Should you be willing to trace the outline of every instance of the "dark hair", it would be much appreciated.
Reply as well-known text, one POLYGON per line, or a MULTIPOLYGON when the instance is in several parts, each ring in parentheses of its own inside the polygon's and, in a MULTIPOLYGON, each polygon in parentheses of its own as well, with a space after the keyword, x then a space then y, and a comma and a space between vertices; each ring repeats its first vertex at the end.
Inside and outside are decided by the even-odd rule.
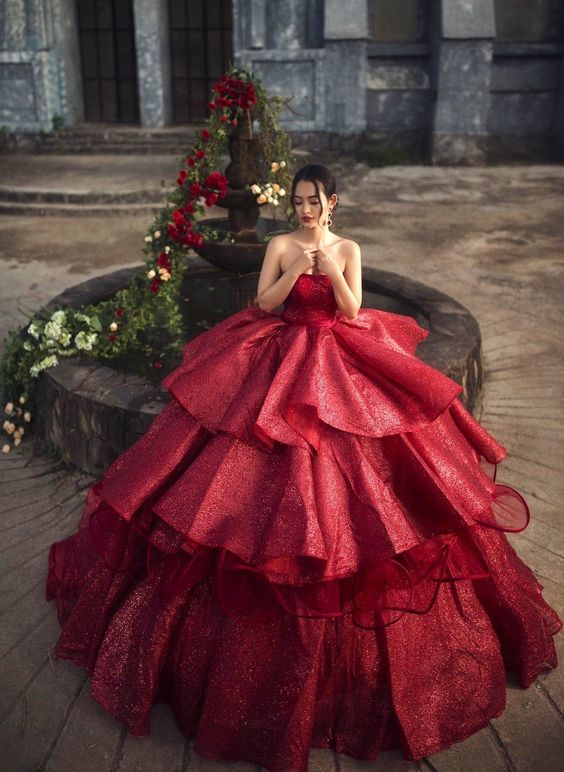
MULTIPOLYGON (((336 192, 336 183, 334 175, 328 167, 320 164, 307 164, 298 169, 293 178, 290 199, 290 206, 292 211, 288 216, 288 221, 295 227, 297 224, 294 202, 294 195, 297 184, 301 181, 308 181, 313 182, 317 196, 321 202, 319 187, 319 183, 321 183, 325 194, 328 199, 336 192)), ((334 210, 338 204, 337 202, 333 208, 334 210)))

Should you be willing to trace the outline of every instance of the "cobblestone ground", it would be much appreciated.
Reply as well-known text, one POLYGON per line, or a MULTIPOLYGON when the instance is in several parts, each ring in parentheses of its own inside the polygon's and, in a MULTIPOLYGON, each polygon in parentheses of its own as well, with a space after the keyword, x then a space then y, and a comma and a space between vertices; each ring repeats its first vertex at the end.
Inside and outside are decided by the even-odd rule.
MULTIPOLYGON (((531 506, 532 519, 527 531, 507 537, 544 586, 544 597, 564 616, 564 545, 562 508, 564 481, 564 347, 562 340, 564 273, 563 167, 432 168, 422 167, 371 169, 346 158, 302 157, 332 164, 338 174, 340 199, 332 230, 360 242, 364 264, 402 273, 441 289, 466 305, 479 320, 483 339, 485 383, 479 420, 508 448, 508 459, 500 466, 498 479, 522 490, 531 506)), ((90 477, 46 457, 32 458, 24 441, 18 450, 0 458, 0 527, 2 534, 0 576, 0 681, 3 698, 0 707, 0 745, 6 770, 95 771, 247 770, 252 764, 212 762, 198 757, 177 730, 167 706, 154 707, 152 734, 142 739, 130 735, 89 697, 89 679, 75 666, 53 658, 52 649, 58 630, 54 605, 43 601, 48 545, 75 530, 90 477)), ((143 234, 152 217, 133 211, 117 217, 84 215, 89 191, 158 190, 161 179, 171 180, 177 167, 174 157, 49 157, 0 156, 2 187, 18 192, 32 190, 81 191, 86 199, 70 215, 55 210, 47 216, 15 216, 0 204, 0 337, 63 288, 110 269, 140 263, 143 234)), ((404 760, 398 752, 381 754, 374 764, 361 763, 330 751, 312 750, 310 770, 401 770, 550 772, 559 768, 564 750, 564 666, 541 676, 529 690, 523 690, 507 677, 507 710, 484 730, 448 749, 415 763, 404 760)), ((564 662, 563 633, 556 637, 560 661, 564 662)))

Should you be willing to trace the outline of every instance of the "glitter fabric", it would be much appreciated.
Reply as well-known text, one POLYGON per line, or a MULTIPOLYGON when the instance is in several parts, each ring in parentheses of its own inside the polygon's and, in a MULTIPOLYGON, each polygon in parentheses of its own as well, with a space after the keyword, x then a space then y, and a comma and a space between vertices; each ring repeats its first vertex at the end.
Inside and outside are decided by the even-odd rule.
POLYGON ((193 739, 196 753, 215 759, 252 761, 276 772, 306 770, 310 747, 331 748, 359 759, 374 760, 380 751, 400 748, 405 758, 419 760, 477 732, 505 710, 505 670, 512 669, 523 689, 542 671, 558 666, 553 639, 563 622, 542 597, 542 586, 510 545, 505 533, 525 530, 531 515, 519 491, 496 480, 496 471, 507 452, 466 410, 458 398, 463 387, 414 356, 416 347, 428 334, 412 317, 363 308, 353 321, 338 312, 329 276, 303 274, 295 284, 280 316, 255 307, 239 311, 186 344, 182 364, 162 381, 172 398, 144 435, 124 452, 89 490, 77 533, 50 546, 46 598, 56 602, 61 631, 54 653, 86 668, 92 676, 91 695, 105 710, 138 736, 150 733, 150 710, 157 700, 170 704, 181 732, 193 739))

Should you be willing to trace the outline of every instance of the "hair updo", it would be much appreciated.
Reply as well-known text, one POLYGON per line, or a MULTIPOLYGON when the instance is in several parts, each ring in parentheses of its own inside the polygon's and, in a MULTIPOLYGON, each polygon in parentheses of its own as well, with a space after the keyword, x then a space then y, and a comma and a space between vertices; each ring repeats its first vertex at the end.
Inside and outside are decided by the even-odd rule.
MULTIPOLYGON (((321 203, 319 183, 321 183, 324 193, 328 200, 336 191, 336 183, 334 175, 328 167, 320 164, 307 164, 298 169, 293 178, 290 197, 290 205, 292 210, 288 215, 288 221, 294 228, 299 226, 295 210, 294 197, 297 184, 301 181, 308 181, 313 182, 317 196, 321 203)), ((338 202, 332 207, 334 212, 338 202)))

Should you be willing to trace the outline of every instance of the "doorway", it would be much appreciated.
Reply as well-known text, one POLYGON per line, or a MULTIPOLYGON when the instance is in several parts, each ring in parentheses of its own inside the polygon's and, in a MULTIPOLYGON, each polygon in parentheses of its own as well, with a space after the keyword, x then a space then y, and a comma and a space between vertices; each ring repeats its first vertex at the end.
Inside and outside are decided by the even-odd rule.
POLYGON ((173 119, 173 123, 202 123, 208 116, 207 104, 211 97, 211 88, 216 79, 226 70, 233 57, 232 30, 232 0, 169 0, 169 10, 173 119))
POLYGON ((103 122, 139 124, 139 111, 133 4, 132 0, 77 0, 77 8, 85 115, 86 122, 103 122))

